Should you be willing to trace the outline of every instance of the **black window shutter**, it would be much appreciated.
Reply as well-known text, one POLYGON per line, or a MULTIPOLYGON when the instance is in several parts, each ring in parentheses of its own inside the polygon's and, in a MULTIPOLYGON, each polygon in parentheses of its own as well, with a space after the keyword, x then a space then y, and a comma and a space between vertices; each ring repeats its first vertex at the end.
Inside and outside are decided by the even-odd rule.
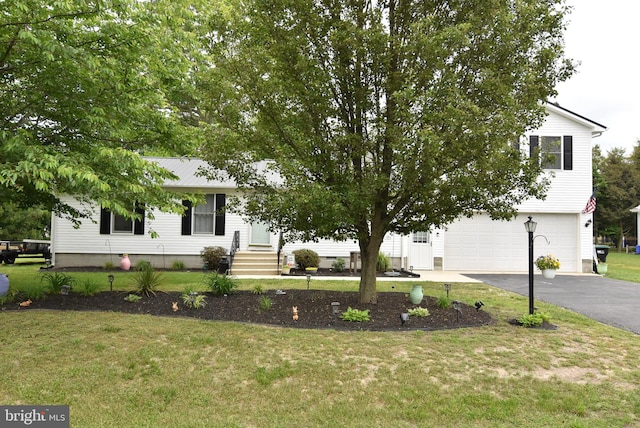
POLYGON ((226 199, 225 194, 216 194, 215 199, 216 208, 215 221, 215 235, 220 236, 225 235, 225 209, 226 199))
POLYGON ((182 203, 186 208, 182 218, 182 235, 191 235, 192 225, 192 202, 187 200, 183 200, 182 203))
POLYGON ((529 137, 530 147, 530 158, 532 158, 538 154, 539 141, 539 137, 537 136, 533 136, 533 135, 529 137))
POLYGON ((134 225, 134 235, 144 235, 145 231, 144 230, 145 210, 145 206, 144 204, 136 203, 136 207, 135 210, 136 214, 140 215, 142 219, 138 220, 135 220, 134 225))
POLYGON ((573 170, 573 155, 572 140, 572 136, 563 136, 563 146, 564 170, 573 170))
POLYGON ((111 228, 111 212, 105 208, 101 207, 100 218, 100 234, 110 234, 111 228))

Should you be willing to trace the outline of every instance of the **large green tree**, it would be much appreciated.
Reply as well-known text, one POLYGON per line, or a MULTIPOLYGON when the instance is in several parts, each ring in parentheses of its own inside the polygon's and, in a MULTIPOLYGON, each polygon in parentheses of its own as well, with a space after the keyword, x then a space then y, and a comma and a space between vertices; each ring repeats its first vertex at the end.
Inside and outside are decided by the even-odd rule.
POLYGON ((547 183, 539 178, 539 162, 529 162, 514 147, 527 128, 538 126, 544 118, 544 101, 553 94, 555 85, 573 72, 572 63, 564 58, 562 35, 566 10, 561 0, 418 0, 248 0, 239 2, 234 10, 217 14, 207 30, 215 66, 200 83, 207 96, 203 104, 213 121, 205 154, 216 172, 224 170, 236 180, 246 196, 243 210, 253 220, 267 221, 273 230, 284 230, 288 236, 311 240, 321 238, 358 240, 362 259, 360 301, 376 302, 376 259, 385 234, 392 232, 404 234, 445 225, 458 218, 483 210, 495 218, 506 219, 514 214, 514 205, 532 196, 542 197, 547 183))
POLYGON ((637 158, 637 146, 632 157, 627 156, 623 148, 615 148, 609 151, 604 159, 600 161, 601 184, 597 190, 598 205, 595 215, 595 220, 598 227, 597 233, 611 238, 616 246, 621 247, 623 236, 633 233, 635 224, 635 215, 629 210, 638 205, 638 197, 640 193, 640 181, 633 160, 637 158))
POLYGON ((140 157, 146 153, 182 154, 189 150, 184 143, 192 140, 172 99, 179 100, 189 89, 188 73, 197 50, 190 35, 195 12, 186 1, 92 0, 43 1, 39 0, 0 1, 0 200, 14 202, 21 206, 39 205, 77 219, 85 213, 60 203, 59 195, 71 195, 84 202, 97 203, 123 215, 134 215, 135 201, 166 210, 180 209, 175 196, 163 190, 161 184, 173 175, 140 157))

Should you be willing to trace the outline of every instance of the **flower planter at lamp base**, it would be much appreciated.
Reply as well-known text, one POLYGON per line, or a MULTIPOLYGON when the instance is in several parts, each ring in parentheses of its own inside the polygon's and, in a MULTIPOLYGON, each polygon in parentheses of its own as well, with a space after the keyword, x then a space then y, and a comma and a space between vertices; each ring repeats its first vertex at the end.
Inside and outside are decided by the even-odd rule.
POLYGON ((554 269, 543 269, 542 271, 541 269, 542 276, 547 279, 552 279, 554 278, 556 274, 556 270, 554 269))

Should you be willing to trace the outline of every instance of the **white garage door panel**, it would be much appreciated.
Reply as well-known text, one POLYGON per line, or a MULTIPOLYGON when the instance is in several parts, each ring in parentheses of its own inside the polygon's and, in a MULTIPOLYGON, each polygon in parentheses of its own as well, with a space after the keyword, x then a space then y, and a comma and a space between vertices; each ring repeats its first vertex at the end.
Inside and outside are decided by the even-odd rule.
MULTIPOLYGON (((471 219, 463 219, 449 226, 445 234, 444 270, 524 272, 528 270, 528 237, 524 227, 527 216, 520 216, 511 222, 493 221, 486 215, 478 215, 471 219)), ((536 214, 533 219, 538 223, 534 245, 534 258, 544 254, 553 254, 561 260, 561 271, 578 272, 578 258, 577 216, 568 214, 536 214), (549 240, 548 244, 545 237, 549 240)))

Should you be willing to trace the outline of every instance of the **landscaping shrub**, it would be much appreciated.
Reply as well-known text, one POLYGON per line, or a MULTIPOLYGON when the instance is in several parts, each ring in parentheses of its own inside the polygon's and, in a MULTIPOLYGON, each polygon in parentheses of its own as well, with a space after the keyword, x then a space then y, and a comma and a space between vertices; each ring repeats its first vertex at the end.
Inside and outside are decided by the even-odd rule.
POLYGON ((318 267, 320 263, 320 258, 318 254, 314 251, 309 249, 301 249, 293 251, 296 262, 301 270, 303 270, 309 267, 318 267))
POLYGON ((140 265, 132 278, 132 280, 139 294, 145 293, 148 297, 151 293, 155 295, 155 290, 162 284, 162 275, 154 270, 151 264, 143 264, 140 268, 140 265))
POLYGON ((337 272, 343 272, 345 267, 345 260, 341 258, 337 258, 332 264, 332 268, 337 272))
POLYGON ((64 273, 60 272, 47 272, 41 275, 41 282, 46 282, 46 292, 50 294, 60 294, 63 285, 73 285, 75 280, 70 276, 64 273))
POLYGON ((227 255, 227 251, 225 248, 217 246, 209 246, 204 248, 201 252, 201 256, 203 263, 207 265, 207 269, 212 270, 217 270, 220 260, 227 255))
POLYGON ((230 294, 238 285, 233 279, 224 274, 219 274, 218 272, 215 272, 205 275, 204 280, 205 285, 214 295, 219 296, 230 294))
POLYGON ((389 257, 385 254, 381 252, 379 252, 377 258, 377 271, 382 272, 386 272, 390 270, 391 266, 391 261, 389 257))

